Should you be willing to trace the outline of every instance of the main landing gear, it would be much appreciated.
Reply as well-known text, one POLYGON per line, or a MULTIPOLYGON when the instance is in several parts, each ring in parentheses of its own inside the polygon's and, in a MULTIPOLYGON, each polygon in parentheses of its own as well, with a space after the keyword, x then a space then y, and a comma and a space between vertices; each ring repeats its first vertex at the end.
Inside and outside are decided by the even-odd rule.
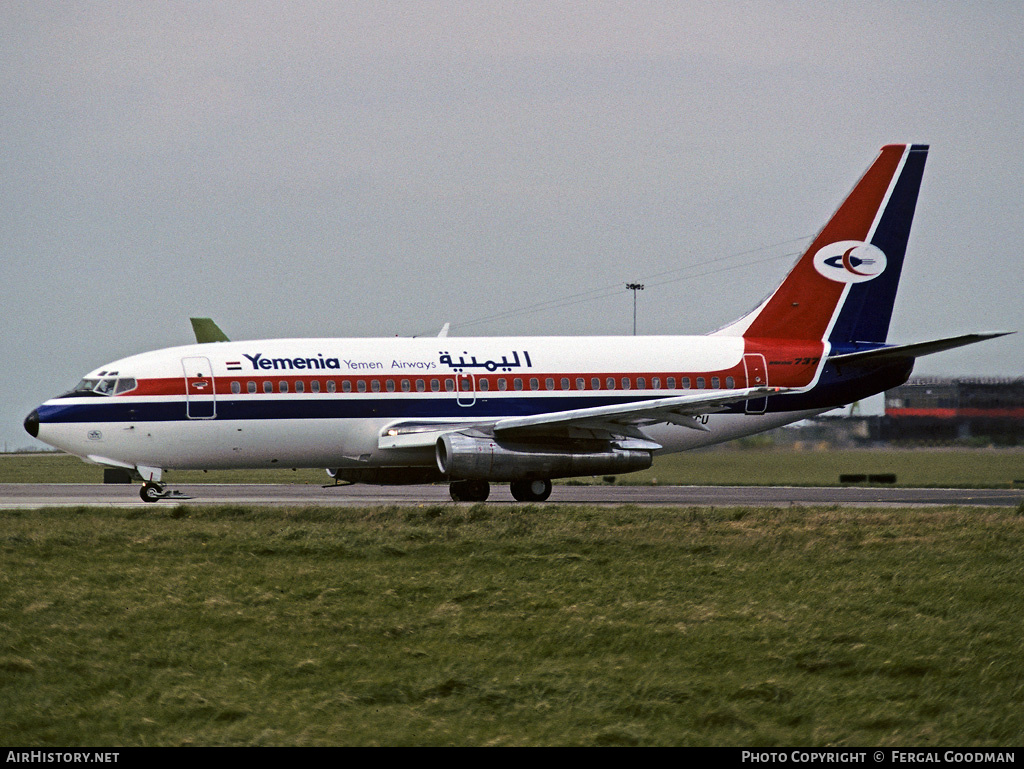
POLYGON ((552 491, 552 484, 550 480, 546 479, 535 479, 533 480, 520 480, 511 482, 510 486, 510 490, 513 496, 517 501, 526 502, 539 502, 546 501, 549 497, 552 491))
POLYGON ((449 488, 450 495, 453 500, 459 502, 480 502, 484 501, 488 498, 490 490, 490 484, 485 480, 461 480, 451 482, 449 488))
POLYGON ((152 481, 144 483, 140 490, 140 496, 143 501, 150 503, 156 502, 162 499, 190 499, 192 498, 176 490, 171 490, 167 489, 165 484, 152 481))
MULTIPOLYGON (((548 499, 552 490, 552 482, 547 479, 535 479, 533 480, 518 480, 510 482, 510 490, 515 500, 523 502, 541 502, 548 499)), ((483 502, 489 497, 490 485, 486 480, 478 480, 474 479, 454 481, 450 483, 450 495, 453 500, 459 502, 483 502)))

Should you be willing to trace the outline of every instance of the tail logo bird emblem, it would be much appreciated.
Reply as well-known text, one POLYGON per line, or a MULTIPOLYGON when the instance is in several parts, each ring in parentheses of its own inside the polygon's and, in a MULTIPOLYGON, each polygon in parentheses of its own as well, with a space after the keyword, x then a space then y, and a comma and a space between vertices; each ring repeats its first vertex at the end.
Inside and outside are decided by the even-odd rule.
POLYGON ((843 283, 858 283, 872 280, 885 270, 887 263, 884 252, 872 244, 860 241, 845 240, 832 243, 820 249, 814 256, 814 266, 819 273, 829 279, 843 283))

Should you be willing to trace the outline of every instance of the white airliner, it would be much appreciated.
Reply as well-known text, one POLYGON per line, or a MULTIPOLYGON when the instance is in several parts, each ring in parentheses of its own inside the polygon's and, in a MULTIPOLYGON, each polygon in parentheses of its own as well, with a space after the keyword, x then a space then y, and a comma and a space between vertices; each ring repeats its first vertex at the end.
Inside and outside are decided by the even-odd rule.
POLYGON ((705 446, 778 427, 895 387, 909 378, 915 357, 995 337, 1000 333, 975 334, 909 345, 885 344, 928 148, 924 145, 888 145, 883 150, 778 288, 753 312, 712 334, 699 336, 471 338, 289 339, 194 344, 126 357, 93 370, 71 391, 43 403, 24 420, 33 437, 101 466, 124 469, 143 482, 141 497, 150 502, 172 495, 161 479, 169 469, 323 467, 339 481, 385 484, 448 482, 453 500, 485 501, 492 482, 508 482, 515 500, 547 500, 553 478, 626 473, 649 468, 655 455, 705 446))

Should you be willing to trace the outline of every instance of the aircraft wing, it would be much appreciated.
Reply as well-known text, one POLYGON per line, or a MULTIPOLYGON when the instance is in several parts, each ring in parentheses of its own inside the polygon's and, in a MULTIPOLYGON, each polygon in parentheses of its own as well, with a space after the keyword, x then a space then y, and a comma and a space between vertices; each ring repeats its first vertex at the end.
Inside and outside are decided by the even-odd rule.
POLYGON ((915 358, 925 355, 940 352, 1010 334, 1016 332, 989 332, 972 334, 918 343, 892 346, 849 353, 834 354, 828 357, 828 362, 839 365, 844 364, 857 364, 869 361, 874 362, 888 360, 915 358))
POLYGON ((681 417, 687 419, 717 411, 733 403, 782 393, 786 388, 768 387, 755 387, 721 392, 695 394, 605 406, 579 409, 520 417, 502 418, 493 424, 495 434, 529 431, 534 432, 538 429, 573 426, 582 427, 617 425, 621 426, 672 422, 681 417))
POLYGON ((637 430, 639 426, 666 422, 699 430, 706 430, 696 417, 718 411, 733 403, 790 392, 791 388, 767 387, 754 387, 725 391, 702 392, 681 396, 634 401, 626 403, 491 420, 456 423, 401 423, 389 425, 378 441, 379 448, 422 448, 432 446, 444 434, 473 429, 493 432, 496 436, 512 438, 566 437, 572 429, 592 431, 644 440, 645 436, 637 430))

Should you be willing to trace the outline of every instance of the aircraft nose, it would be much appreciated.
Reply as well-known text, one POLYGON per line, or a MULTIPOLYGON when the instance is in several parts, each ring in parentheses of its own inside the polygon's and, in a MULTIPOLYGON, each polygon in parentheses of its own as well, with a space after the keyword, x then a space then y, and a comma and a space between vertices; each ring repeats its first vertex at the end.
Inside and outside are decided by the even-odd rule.
POLYGON ((24 426, 27 432, 34 438, 38 437, 40 420, 39 419, 38 411, 34 410, 24 419, 24 426))

